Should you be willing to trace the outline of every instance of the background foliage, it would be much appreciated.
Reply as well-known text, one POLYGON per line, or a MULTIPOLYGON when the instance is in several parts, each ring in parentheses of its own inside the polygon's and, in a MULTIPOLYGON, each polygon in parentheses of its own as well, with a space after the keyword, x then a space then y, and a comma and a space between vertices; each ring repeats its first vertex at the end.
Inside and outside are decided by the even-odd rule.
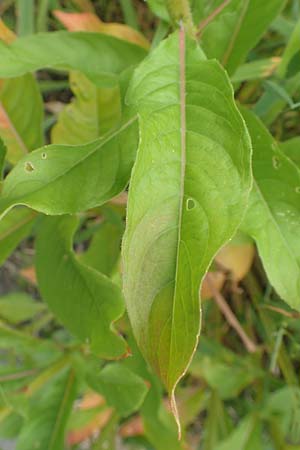
MULTIPOLYGON (((183 449, 216 450, 300 450, 299 321, 300 299, 300 113, 300 0, 190 0, 191 9, 200 45, 209 60, 187 39, 186 76, 194 81, 196 76, 207 83, 205 89, 192 87, 187 95, 192 114, 187 108, 187 127, 214 137, 213 144, 198 140, 219 157, 205 160, 208 190, 204 196, 199 187, 186 204, 186 221, 205 243, 204 219, 189 215, 196 202, 207 205, 214 241, 204 262, 188 279, 183 263, 182 292, 201 279, 218 248, 233 235, 245 211, 250 184, 250 140, 246 136, 241 147, 236 138, 245 133, 245 121, 252 143, 253 186, 246 215, 234 238, 218 252, 202 285, 202 328, 200 341, 191 363, 176 392, 183 439, 177 440, 177 430, 164 384, 171 389, 163 374, 176 378, 187 362, 173 350, 171 364, 167 364, 168 347, 157 352, 159 342, 141 340, 150 317, 134 325, 140 346, 153 366, 159 365, 164 385, 145 361, 136 344, 125 309, 122 288, 121 242, 124 232, 128 194, 127 187, 134 161, 126 235, 123 247, 125 266, 125 292, 133 292, 137 282, 146 297, 132 297, 127 309, 133 318, 139 301, 144 304, 148 292, 164 285, 160 270, 151 272, 154 259, 167 253, 160 243, 143 259, 153 235, 134 229, 141 211, 134 207, 139 201, 151 215, 146 225, 155 223, 154 232, 158 234, 175 218, 166 180, 177 180, 171 153, 163 180, 156 177, 161 165, 161 148, 172 148, 177 156, 180 140, 173 139, 173 122, 180 128, 180 110, 174 110, 174 73, 177 69, 175 33, 159 46, 175 25, 164 0, 60 0, 3 0, 0 5, 0 165, 1 181, 0 212, 0 448, 21 450, 130 449, 150 450, 183 449), (226 209, 231 220, 221 234, 216 216, 226 209), (165 206, 165 223, 157 213, 157 203, 151 208, 153 198, 165 206), (232 126, 214 125, 212 109, 232 126), (239 156, 222 166, 231 149, 240 148, 239 156), (233 189, 237 166, 241 181, 239 190, 233 189), (169 57, 173 70, 163 69, 169 57), (143 137, 137 160, 139 133, 143 137), (143 266, 147 279, 137 275, 143 266), (156 106, 164 101, 163 115, 156 106), (239 111, 234 104, 230 82, 239 111), (157 159, 149 162, 148 153, 157 159)), ((199 325, 198 321, 184 334, 181 320, 177 320, 178 339, 189 344, 199 325)), ((154 336, 168 310, 157 310, 153 322, 154 336)), ((188 156, 195 165, 203 163, 204 153, 191 152, 188 156)), ((198 304, 188 310, 196 316, 198 304)))

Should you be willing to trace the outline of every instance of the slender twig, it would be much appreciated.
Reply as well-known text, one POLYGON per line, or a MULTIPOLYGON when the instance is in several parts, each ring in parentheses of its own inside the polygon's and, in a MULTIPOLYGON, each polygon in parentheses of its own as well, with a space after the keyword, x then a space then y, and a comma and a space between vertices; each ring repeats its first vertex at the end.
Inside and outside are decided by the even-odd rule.
POLYGON ((0 382, 2 382, 16 380, 34 375, 37 373, 37 369, 32 369, 26 371, 8 374, 7 374, 0 376, 0 382))
POLYGON ((231 1, 232 0, 226 0, 217 8, 206 18, 199 24, 197 32, 197 37, 201 37, 200 36, 204 28, 212 21, 213 21, 216 16, 220 14, 223 10, 231 1))
POLYGON ((268 309, 278 313, 286 317, 291 318, 300 318, 300 313, 296 312, 289 312, 281 308, 273 306, 274 305, 261 305, 261 308, 268 309))
POLYGON ((277 362, 278 359, 281 346, 285 332, 285 327, 283 324, 279 330, 276 336, 276 338, 273 353, 272 351, 270 366, 270 372, 274 374, 275 374, 276 370, 277 362))
POLYGON ((206 277, 207 277, 207 281, 215 301, 228 322, 237 333, 245 346, 248 352, 252 353, 257 351, 257 347, 255 343, 251 340, 242 327, 233 312, 220 292, 216 288, 213 282, 212 276, 208 273, 206 277))

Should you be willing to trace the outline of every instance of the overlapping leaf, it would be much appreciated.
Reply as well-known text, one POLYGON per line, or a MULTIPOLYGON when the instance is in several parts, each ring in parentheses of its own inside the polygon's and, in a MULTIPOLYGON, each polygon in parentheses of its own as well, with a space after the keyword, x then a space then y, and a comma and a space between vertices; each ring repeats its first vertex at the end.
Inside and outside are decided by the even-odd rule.
POLYGON ((51 68, 69 70, 78 70, 85 74, 93 81, 98 83, 110 85, 115 83, 116 74, 118 74, 129 66, 139 63, 146 56, 146 51, 139 46, 111 36, 98 33, 86 33, 84 32, 72 33, 61 31, 62 32, 40 33, 18 39, 9 45, 0 41, 0 58, 1 62, 0 71, 0 78, 15 77, 44 68, 51 68))
POLYGON ((52 145, 36 150, 22 159, 9 174, 4 181, 0 199, 0 216, 4 214, 12 207, 17 204, 23 204, 44 213, 53 215, 60 214, 75 213, 102 204, 122 191, 128 182, 137 146, 137 121, 135 117, 129 117, 117 131, 105 137, 99 139, 91 143, 79 146, 72 146, 52 145))
POLYGON ((142 34, 126 25, 118 23, 104 23, 97 15, 90 12, 80 13, 70 13, 59 10, 56 10, 52 12, 58 20, 70 31, 84 31, 97 32, 117 37, 148 49, 150 44, 142 34))
POLYGON ((57 122, 51 132, 52 143, 75 145, 92 141, 109 131, 120 121, 121 115, 120 93, 118 85, 110 88, 99 88, 80 72, 70 72, 70 86, 75 96, 71 103, 67 105, 60 113, 57 122))
POLYGON ((72 239, 78 224, 78 219, 73 216, 64 216, 62 217, 49 217, 44 219, 44 223, 40 228, 36 246, 37 250, 36 268, 37 268, 38 283, 42 296, 47 302, 50 308, 69 330, 82 340, 90 343, 92 350, 102 357, 112 358, 121 357, 126 351, 125 341, 113 331, 112 323, 124 314, 124 306, 121 291, 108 277, 81 263, 76 257, 72 249, 72 239))
POLYGON ((241 228, 255 239, 259 253, 271 284, 275 287, 279 295, 293 308, 300 309, 300 241, 299 237, 300 223, 300 169, 280 150, 278 145, 261 122, 251 112, 244 109, 243 112, 252 140, 254 153, 253 158, 254 186, 250 198, 250 205, 243 224, 241 228))
POLYGON ((135 336, 144 355, 160 376, 171 395, 178 381, 185 371, 197 343, 200 325, 199 292, 200 283, 215 253, 234 233, 242 218, 246 205, 251 184, 250 161, 250 141, 243 121, 234 103, 232 88, 224 71, 217 62, 206 60, 202 52, 195 42, 185 36, 183 30, 164 41, 137 69, 128 93, 128 100, 135 103, 138 107, 140 118, 140 144, 130 186, 127 225, 123 248, 124 264, 124 287, 128 310, 135 336))
MULTIPOLYGON (((112 129, 117 124, 120 119, 121 113, 120 90, 118 85, 108 88, 98 87, 79 72, 70 72, 70 86, 76 98, 68 105, 63 110, 60 114, 57 123, 52 130, 52 143, 77 144, 90 141, 102 135, 112 129)), ((125 25, 119 24, 107 24, 101 21, 95 14, 89 13, 68 13, 58 10, 53 13, 66 27, 69 31, 85 31, 103 33, 123 39, 146 48, 149 46, 145 38, 139 33, 125 25)))
MULTIPOLYGON (((217 58, 226 68, 231 75, 245 59, 248 53, 256 44, 267 28, 276 17, 285 4, 284 0, 266 0, 262 2, 261 0, 231 0, 219 15, 218 15, 204 28, 201 39, 202 46, 207 56, 217 58)), ((213 4, 215 9, 223 2, 215 1, 213 4)), ((211 7, 210 14, 214 8, 211 7)))

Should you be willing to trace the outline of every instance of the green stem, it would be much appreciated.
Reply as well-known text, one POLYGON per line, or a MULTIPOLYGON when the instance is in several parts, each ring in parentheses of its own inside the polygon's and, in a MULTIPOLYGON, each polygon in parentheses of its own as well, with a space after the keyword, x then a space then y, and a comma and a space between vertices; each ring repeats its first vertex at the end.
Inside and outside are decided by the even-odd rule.
POLYGON ((195 28, 189 2, 188 0, 167 0, 167 5, 169 13, 173 22, 176 24, 182 23, 184 26, 187 32, 191 37, 196 38, 196 28, 195 28))

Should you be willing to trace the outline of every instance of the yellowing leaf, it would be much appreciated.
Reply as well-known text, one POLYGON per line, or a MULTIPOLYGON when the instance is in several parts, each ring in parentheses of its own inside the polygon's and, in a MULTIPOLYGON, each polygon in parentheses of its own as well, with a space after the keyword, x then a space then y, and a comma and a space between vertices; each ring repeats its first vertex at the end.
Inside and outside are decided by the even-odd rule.
POLYGON ((215 259, 222 267, 230 271, 233 277, 236 281, 240 281, 249 271, 253 261, 255 253, 254 245, 250 243, 238 245, 230 244, 226 245, 220 250, 215 259))
POLYGON ((57 122, 51 132, 52 143, 75 145, 86 143, 96 139, 116 126, 121 116, 121 110, 119 86, 108 88, 100 88, 90 81, 86 76, 79 72, 72 71, 70 74, 70 86, 76 97, 60 111, 57 122))
POLYGON ((8 44, 12 42, 16 39, 16 35, 6 26, 4 22, 0 19, 0 38, 3 42, 8 43, 8 44))
POLYGON ((126 25, 115 23, 105 23, 96 15, 90 12, 80 13, 67 13, 60 10, 54 10, 53 13, 56 18, 70 31, 83 31, 98 32, 114 36, 118 38, 123 39, 148 49, 150 45, 146 38, 140 33, 126 25))

